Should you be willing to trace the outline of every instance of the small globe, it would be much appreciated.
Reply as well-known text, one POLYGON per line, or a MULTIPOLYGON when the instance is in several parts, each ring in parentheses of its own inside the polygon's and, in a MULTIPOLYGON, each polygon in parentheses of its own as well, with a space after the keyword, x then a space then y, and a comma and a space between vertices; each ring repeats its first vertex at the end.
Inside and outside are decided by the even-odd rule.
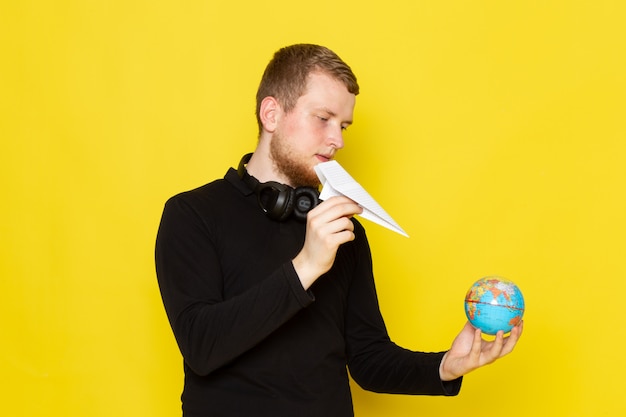
POLYGON ((496 276, 489 276, 476 281, 470 288, 466 295, 464 305, 467 318, 474 327, 480 329, 484 334, 495 335, 500 329, 507 333, 522 320, 525 307, 523 295, 517 285, 510 281, 496 276))

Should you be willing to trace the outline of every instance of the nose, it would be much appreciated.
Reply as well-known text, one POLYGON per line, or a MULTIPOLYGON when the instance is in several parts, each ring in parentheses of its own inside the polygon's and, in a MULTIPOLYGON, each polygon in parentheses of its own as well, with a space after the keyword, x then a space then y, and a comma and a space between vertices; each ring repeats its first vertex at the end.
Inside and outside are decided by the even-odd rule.
POLYGON ((343 130, 340 125, 339 127, 333 127, 329 133, 328 139, 329 145, 336 149, 342 149, 344 146, 343 134, 343 130))

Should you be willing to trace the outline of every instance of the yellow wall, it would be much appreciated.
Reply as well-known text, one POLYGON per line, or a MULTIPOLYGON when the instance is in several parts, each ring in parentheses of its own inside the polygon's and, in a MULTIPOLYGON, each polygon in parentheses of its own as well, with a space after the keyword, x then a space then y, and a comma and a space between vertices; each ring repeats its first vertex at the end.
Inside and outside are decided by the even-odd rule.
POLYGON ((153 267, 153 243, 163 204, 168 196, 218 178, 256 143, 253 96, 263 68, 276 48, 296 42, 315 42, 331 47, 353 66, 363 89, 340 161, 411 235, 409 240, 365 220, 372 246, 382 309, 394 340, 408 347, 423 350, 445 350, 464 322, 462 298, 473 280, 497 273, 517 282, 527 298, 526 331, 514 355, 468 376, 457 398, 409 397, 373 394, 354 389, 357 416, 467 416, 468 411, 513 416, 559 416, 624 415, 623 295, 626 291, 626 162, 626 7, 622 1, 433 1, 407 0, 384 3, 347 0, 249 2, 114 0, 23 1, 5 2, 0 6, 0 173, 2 200, 0 207, 0 416, 180 416, 181 359, 162 310, 153 267))

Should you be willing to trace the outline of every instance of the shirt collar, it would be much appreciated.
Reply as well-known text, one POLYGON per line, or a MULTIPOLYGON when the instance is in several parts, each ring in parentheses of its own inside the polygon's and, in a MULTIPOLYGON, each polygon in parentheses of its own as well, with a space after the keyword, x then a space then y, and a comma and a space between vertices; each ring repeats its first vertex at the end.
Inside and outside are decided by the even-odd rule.
POLYGON ((238 174, 237 170, 233 168, 229 168, 229 169, 223 178, 227 181, 240 192, 245 196, 247 196, 254 193, 254 192, 242 179, 238 174))

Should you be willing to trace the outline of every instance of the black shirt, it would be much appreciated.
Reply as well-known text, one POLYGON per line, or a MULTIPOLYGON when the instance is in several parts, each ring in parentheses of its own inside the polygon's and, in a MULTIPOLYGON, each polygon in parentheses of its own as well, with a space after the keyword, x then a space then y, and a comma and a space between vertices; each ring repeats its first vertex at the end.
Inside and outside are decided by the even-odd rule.
POLYGON ((171 198, 165 206, 156 242, 156 269, 165 309, 184 360, 185 385, 182 397, 184 415, 188 417, 203 416, 353 416, 352 404, 346 364, 354 380, 365 389, 378 392, 438 395, 455 395, 460 391, 461 379, 448 383, 440 382, 438 370, 443 353, 425 353, 406 350, 390 341, 379 309, 373 276, 370 249, 363 226, 354 218, 356 239, 340 246, 332 269, 317 280, 307 292, 303 289, 291 261, 303 247, 306 225, 294 219, 279 222, 268 218, 258 205, 255 194, 241 180, 234 169, 230 169, 224 178, 171 198))

